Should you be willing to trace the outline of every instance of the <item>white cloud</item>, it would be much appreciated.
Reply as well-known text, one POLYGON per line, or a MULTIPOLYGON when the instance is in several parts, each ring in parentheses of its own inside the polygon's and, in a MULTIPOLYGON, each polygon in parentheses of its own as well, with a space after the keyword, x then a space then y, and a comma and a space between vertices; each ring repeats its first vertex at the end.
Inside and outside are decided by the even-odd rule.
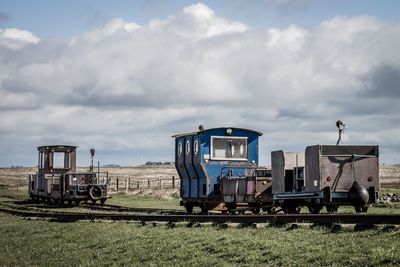
POLYGON ((20 49, 26 45, 29 44, 36 44, 40 42, 40 39, 33 34, 31 32, 14 28, 8 28, 4 29, 0 29, 0 45, 2 45, 13 50, 20 49))
MULTIPOLYGON (((336 142, 336 129, 334 124, 337 119, 343 119, 349 126, 347 139, 349 143, 380 143, 383 148, 384 161, 400 162, 400 142, 391 135, 399 133, 398 78, 400 71, 400 26, 383 22, 369 16, 335 17, 312 29, 292 25, 284 29, 253 29, 240 22, 221 17, 203 4, 196 4, 164 19, 155 19, 143 25, 118 19, 114 19, 93 31, 72 38, 64 43, 55 44, 48 40, 24 39, 28 46, 20 46, 18 51, 0 47, 0 126, 0 149, 19 155, 27 162, 34 165, 34 159, 26 158, 20 151, 32 149, 38 144, 53 143, 72 143, 84 148, 94 146, 102 148, 108 161, 116 160, 124 164, 132 164, 142 160, 174 160, 172 134, 183 131, 193 131, 200 124, 210 127, 229 125, 254 128, 264 132, 260 154, 267 159, 270 150, 280 148, 292 150, 304 149, 305 145, 336 142)), ((18 164, 3 157, 0 164, 18 164)))

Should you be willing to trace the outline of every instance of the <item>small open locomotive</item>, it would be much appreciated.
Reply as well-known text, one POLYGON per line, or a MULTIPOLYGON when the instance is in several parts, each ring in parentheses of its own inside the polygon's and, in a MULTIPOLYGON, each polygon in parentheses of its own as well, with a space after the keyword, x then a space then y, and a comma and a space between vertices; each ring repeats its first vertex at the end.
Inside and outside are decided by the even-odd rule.
POLYGON ((103 205, 107 199, 109 181, 107 172, 93 171, 93 157, 95 153, 94 149, 90 150, 92 158, 92 164, 89 171, 85 173, 76 173, 76 146, 60 145, 51 145, 49 146, 42 146, 38 147, 38 169, 36 174, 29 174, 29 195, 33 200, 42 201, 52 201, 56 203, 62 203, 67 202, 71 205, 74 201, 77 205, 82 201, 86 201, 90 200, 94 203, 99 200, 103 205))

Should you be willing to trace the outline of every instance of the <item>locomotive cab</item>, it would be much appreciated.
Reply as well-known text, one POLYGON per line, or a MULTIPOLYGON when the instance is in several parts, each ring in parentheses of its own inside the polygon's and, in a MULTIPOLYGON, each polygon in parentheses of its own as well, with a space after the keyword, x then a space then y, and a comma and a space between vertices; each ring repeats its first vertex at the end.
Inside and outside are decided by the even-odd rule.
MULTIPOLYGON (((98 200, 103 203, 106 201, 108 188, 108 173, 93 171, 93 163, 88 173, 76 173, 76 146, 56 145, 44 146, 38 147, 38 168, 37 173, 29 176, 29 194, 32 199, 43 201, 52 201, 58 203, 62 203, 66 201, 71 204, 74 200, 77 204, 81 201, 91 200, 95 202, 98 200)), ((94 155, 94 149, 92 155, 94 155)))

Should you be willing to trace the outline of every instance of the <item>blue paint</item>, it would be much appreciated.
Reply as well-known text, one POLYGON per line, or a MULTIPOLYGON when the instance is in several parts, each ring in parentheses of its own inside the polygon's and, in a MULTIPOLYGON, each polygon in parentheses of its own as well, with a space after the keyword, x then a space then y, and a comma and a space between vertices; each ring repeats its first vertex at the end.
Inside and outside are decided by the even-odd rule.
POLYGON ((181 180, 181 195, 183 200, 190 198, 198 200, 213 198, 221 198, 220 181, 221 171, 225 168, 235 166, 234 172, 244 176, 246 169, 258 166, 259 159, 258 146, 259 137, 263 134, 253 130, 229 127, 220 127, 197 132, 175 135, 175 165, 181 180), (229 149, 219 150, 219 153, 227 153, 230 155, 223 158, 218 157, 217 152, 213 153, 212 148, 218 141, 229 144, 229 149), (246 146, 241 147, 241 143, 247 143, 247 155, 245 150, 246 146), (240 154, 238 159, 231 155, 240 154), (229 135, 228 131, 232 131, 229 135))

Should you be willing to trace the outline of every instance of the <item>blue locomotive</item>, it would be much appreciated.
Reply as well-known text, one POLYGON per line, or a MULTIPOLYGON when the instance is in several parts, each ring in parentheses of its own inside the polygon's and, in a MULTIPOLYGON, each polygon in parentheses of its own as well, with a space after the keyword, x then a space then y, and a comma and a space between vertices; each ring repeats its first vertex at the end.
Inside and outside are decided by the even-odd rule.
POLYGON ((192 212, 194 206, 200 207, 203 213, 209 210, 227 211, 236 209, 242 204, 257 209, 261 208, 258 203, 263 202, 268 198, 272 202, 270 191, 272 182, 268 170, 258 168, 259 156, 259 137, 263 134, 255 130, 231 127, 224 127, 205 129, 200 125, 199 131, 174 135, 175 141, 175 165, 181 180, 181 203, 188 212, 192 212))

